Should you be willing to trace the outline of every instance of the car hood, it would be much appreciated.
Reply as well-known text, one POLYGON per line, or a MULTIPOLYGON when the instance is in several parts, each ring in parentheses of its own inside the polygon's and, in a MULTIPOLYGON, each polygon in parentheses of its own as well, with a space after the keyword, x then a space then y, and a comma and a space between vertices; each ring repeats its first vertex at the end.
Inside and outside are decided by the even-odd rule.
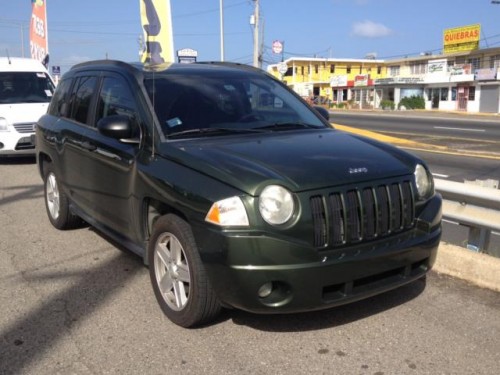
POLYGON ((16 103, 14 104, 0 104, 0 116, 8 120, 9 124, 20 123, 35 123, 41 116, 47 112, 47 108, 49 103, 16 103))
POLYGON ((255 195, 265 186, 271 183, 281 184, 296 192, 355 183, 384 178, 412 174, 417 159, 406 153, 389 145, 339 131, 328 129, 315 131, 283 132, 263 135, 227 136, 174 141, 163 143, 160 147, 160 151, 164 156, 225 182, 251 195, 255 195))

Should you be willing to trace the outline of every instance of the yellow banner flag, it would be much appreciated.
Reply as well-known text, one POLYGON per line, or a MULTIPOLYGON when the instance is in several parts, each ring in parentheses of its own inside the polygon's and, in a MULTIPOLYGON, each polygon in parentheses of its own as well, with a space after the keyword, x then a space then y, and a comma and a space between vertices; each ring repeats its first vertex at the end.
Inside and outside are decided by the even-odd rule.
POLYGON ((140 0, 141 23, 144 31, 144 47, 141 59, 142 63, 148 63, 153 65, 168 62, 174 62, 174 57, 173 38, 170 0, 140 0))

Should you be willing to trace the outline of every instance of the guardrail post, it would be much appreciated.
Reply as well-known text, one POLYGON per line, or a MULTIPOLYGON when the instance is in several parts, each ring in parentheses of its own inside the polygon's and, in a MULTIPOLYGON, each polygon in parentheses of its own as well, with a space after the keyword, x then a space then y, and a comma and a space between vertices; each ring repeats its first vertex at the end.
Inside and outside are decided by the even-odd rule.
MULTIPOLYGON (((496 249, 489 249, 490 245, 490 239, 492 231, 496 232, 500 232, 500 190, 488 187, 479 186, 438 179, 435 179, 435 186, 437 191, 442 195, 443 201, 443 217, 453 222, 469 228, 467 243, 466 247, 470 250, 479 252, 483 252, 500 258, 500 250, 496 249)), ((498 182, 491 180, 492 186, 498 186, 498 182)))
POLYGON ((491 231, 487 229, 483 228, 473 227, 469 227, 469 233, 468 238, 467 249, 472 250, 478 252, 484 252, 488 249, 490 241, 491 231))

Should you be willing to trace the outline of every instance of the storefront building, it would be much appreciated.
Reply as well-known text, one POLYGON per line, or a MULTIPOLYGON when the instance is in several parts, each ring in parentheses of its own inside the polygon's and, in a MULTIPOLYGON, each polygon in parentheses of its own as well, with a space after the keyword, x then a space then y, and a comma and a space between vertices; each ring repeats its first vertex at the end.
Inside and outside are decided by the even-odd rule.
POLYGON ((279 74, 275 65, 268 66, 268 72, 283 80, 304 98, 315 98, 315 103, 327 104, 331 107, 345 106, 353 108, 382 108, 383 103, 392 102, 397 109, 402 98, 416 96, 424 97, 426 110, 459 111, 474 113, 500 113, 500 48, 490 48, 444 55, 423 55, 394 60, 293 58, 284 61, 289 68, 284 75, 279 74))
POLYGON ((283 75, 278 72, 278 64, 268 66, 268 72, 283 81, 305 99, 313 101, 317 104, 326 104, 331 107, 335 106, 353 104, 373 107, 374 78, 382 77, 385 73, 382 60, 367 59, 357 60, 353 59, 291 58, 283 62, 289 67, 283 75))

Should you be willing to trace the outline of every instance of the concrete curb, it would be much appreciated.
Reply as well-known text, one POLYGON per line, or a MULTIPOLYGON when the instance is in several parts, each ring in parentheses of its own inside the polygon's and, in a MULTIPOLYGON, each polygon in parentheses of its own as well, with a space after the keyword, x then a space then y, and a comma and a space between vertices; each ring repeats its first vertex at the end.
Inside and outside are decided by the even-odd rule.
POLYGON ((495 291, 500 292, 500 258, 493 257, 489 255, 481 253, 477 253, 467 249, 441 242, 438 251, 436 262, 433 268, 434 271, 465 280, 480 287, 487 288, 495 291))

